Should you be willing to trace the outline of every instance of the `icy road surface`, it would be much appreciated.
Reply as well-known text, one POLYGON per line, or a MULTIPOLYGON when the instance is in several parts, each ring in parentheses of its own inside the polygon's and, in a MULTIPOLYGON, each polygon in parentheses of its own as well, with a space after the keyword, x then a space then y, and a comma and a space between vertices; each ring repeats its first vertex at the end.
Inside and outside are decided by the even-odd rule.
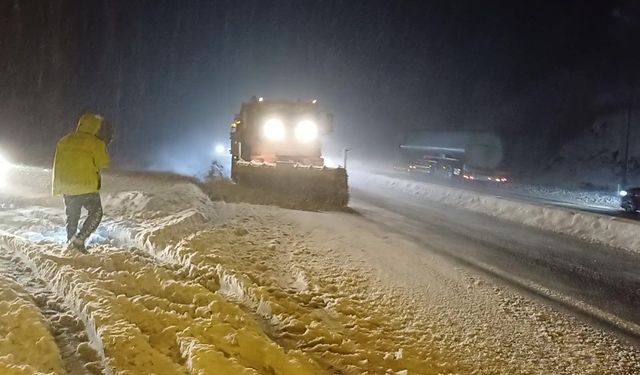
MULTIPOLYGON (((370 183, 376 179, 351 178, 352 195, 366 217, 383 225, 389 230, 406 234, 439 252, 487 273, 506 280, 545 298, 554 300, 637 340, 640 336, 640 250, 634 247, 624 250, 604 245, 605 237, 594 237, 594 241, 587 242, 571 236, 538 229, 549 227, 544 223, 524 221, 528 226, 517 222, 523 217, 537 215, 535 206, 523 216, 502 211, 523 207, 514 202, 497 200, 495 205, 488 203, 474 212, 412 194, 407 190, 383 184, 377 185, 370 183), (402 215, 403 221, 394 221, 386 218, 402 215)), ((573 227, 583 226, 582 234, 599 231, 611 234, 610 243, 615 245, 617 237, 633 237, 636 241, 630 244, 636 245, 640 225, 634 222, 618 222, 607 219, 609 227, 601 228, 603 221, 595 215, 591 221, 584 219, 584 214, 574 218, 562 210, 556 210, 557 217, 573 219, 573 227)), ((557 220, 551 213, 542 218, 550 221, 557 220)), ((423 189, 429 189, 430 184, 424 184, 423 189)), ((432 185, 434 191, 442 188, 432 185)), ((451 189, 451 195, 455 195, 455 189, 451 189)))
MULTIPOLYGON (((402 233, 405 216, 386 212, 383 223, 395 229, 385 229, 366 206, 361 214, 304 212, 240 204, 213 203, 188 181, 150 176, 105 177, 105 221, 93 240, 90 256, 63 249, 62 209, 57 201, 46 197, 47 172, 31 171, 28 179, 14 179, 14 191, 4 193, 0 222, 0 374, 68 373, 161 374, 426 374, 450 373, 629 374, 640 373, 640 351, 634 346, 555 307, 520 294, 519 290, 440 254, 444 238, 437 228, 424 227, 418 239, 402 233), (20 190, 20 199, 8 197, 20 190), (423 242, 432 236, 434 244, 423 242)), ((455 250, 460 244, 453 239, 450 244, 455 250)))

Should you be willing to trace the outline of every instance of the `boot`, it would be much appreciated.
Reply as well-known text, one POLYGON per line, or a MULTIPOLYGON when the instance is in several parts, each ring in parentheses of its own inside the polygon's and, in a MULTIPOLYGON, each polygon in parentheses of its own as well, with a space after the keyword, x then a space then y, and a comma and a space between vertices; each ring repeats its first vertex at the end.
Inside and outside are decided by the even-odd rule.
POLYGON ((73 236, 69 242, 67 248, 71 250, 74 249, 84 254, 88 254, 88 253, 85 246, 85 240, 77 236, 73 236))

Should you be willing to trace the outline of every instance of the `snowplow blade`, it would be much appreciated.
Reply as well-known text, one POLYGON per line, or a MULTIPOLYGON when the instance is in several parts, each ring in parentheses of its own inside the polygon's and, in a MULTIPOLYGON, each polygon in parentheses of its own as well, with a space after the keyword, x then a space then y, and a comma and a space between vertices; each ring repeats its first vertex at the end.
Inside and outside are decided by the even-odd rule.
POLYGON ((233 176, 236 183, 241 186, 254 189, 257 194, 263 193, 271 197, 277 204, 292 208, 309 209, 340 209, 348 206, 349 196, 346 170, 342 168, 334 168, 280 164, 262 164, 238 162, 234 166, 233 176))

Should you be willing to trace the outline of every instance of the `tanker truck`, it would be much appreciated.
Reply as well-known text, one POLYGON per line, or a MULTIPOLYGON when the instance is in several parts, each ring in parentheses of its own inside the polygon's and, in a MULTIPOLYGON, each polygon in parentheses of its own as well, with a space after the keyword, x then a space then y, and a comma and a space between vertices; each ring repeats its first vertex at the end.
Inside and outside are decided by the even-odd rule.
POLYGON ((470 181, 483 181, 501 184, 509 181, 504 165, 505 148, 502 136, 496 132, 465 130, 414 130, 403 134, 402 141, 399 147, 396 169, 438 177, 470 181))
POLYGON ((261 191, 279 194, 293 200, 311 203, 315 206, 326 208, 346 207, 349 199, 346 170, 342 168, 329 168, 325 166, 321 146, 322 136, 331 132, 333 128, 333 116, 329 113, 321 111, 317 100, 304 101, 276 100, 252 97, 249 101, 242 104, 231 125, 231 178, 235 183, 261 191))

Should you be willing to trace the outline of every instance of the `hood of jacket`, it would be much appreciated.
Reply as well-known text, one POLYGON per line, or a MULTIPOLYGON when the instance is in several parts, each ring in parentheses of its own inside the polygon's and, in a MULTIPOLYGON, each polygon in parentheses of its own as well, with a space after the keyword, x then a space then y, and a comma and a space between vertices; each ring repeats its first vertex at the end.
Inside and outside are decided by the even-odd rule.
POLYGON ((82 115, 79 120, 76 131, 79 132, 87 133, 92 135, 96 135, 100 129, 104 120, 102 116, 96 114, 88 113, 82 115))

